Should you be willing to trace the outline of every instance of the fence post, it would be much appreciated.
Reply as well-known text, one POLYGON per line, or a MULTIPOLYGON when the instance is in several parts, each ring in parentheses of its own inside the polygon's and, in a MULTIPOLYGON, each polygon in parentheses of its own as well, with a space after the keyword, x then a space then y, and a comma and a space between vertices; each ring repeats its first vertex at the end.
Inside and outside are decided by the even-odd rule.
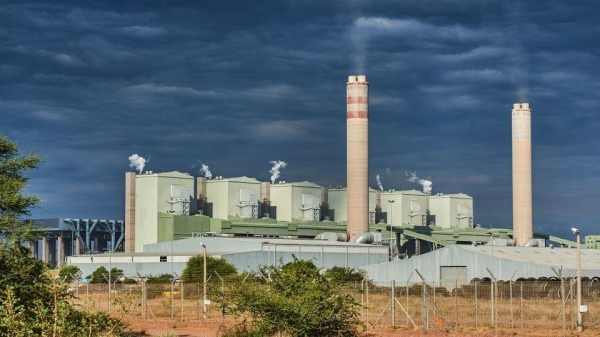
MULTIPOLYGON (((409 282, 412 277, 413 273, 412 271, 406 282, 406 312, 408 313, 409 311, 409 282)), ((407 325, 409 324, 409 320, 410 318, 408 314, 406 316, 407 320, 407 325)))
POLYGON ((200 283, 198 283, 197 286, 197 319, 200 320, 200 283))
POLYGON ((509 293, 510 291, 510 306, 511 324, 511 328, 515 329, 514 328, 514 323, 513 304, 513 281, 516 271, 517 270, 515 270, 510 280, 509 287, 510 285, 509 293))
POLYGON ((146 282, 146 278, 142 278, 142 310, 143 320, 146 321, 147 317, 147 293, 146 282))
POLYGON ((474 287, 475 305, 475 328, 478 329, 478 281, 475 281, 474 287))
POLYGON ((433 293, 433 308, 432 308, 434 320, 436 319, 436 292, 435 281, 432 281, 433 293))
POLYGON ((523 308, 523 283, 521 280, 520 285, 520 314, 521 332, 522 332, 524 328, 523 308))
POLYGON ((86 311, 89 311, 89 284, 91 281, 93 277, 91 277, 86 284, 86 311))
POLYGON ((392 280, 391 283, 391 311, 392 327, 394 327, 396 326, 395 321, 396 316, 395 315, 396 311, 395 306, 395 280, 392 280))
POLYGON ((175 317, 174 316, 174 293, 173 295, 174 289, 174 278, 172 274, 172 276, 170 288, 170 304, 171 318, 175 317))
POLYGON ((174 273, 177 278, 180 282, 180 290, 181 308, 181 321, 184 322, 184 283, 182 278, 176 273, 174 273))

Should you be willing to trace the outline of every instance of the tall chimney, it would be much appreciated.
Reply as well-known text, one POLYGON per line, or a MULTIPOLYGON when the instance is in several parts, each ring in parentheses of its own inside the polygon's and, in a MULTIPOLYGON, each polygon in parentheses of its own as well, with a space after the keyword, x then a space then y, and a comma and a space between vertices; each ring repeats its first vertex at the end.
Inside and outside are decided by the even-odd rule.
POLYGON ((522 247, 533 236, 532 221, 532 180, 531 157, 531 110, 528 103, 514 103, 512 113, 512 140, 513 172, 513 239, 522 247))
POLYGON ((131 252, 135 252, 135 200, 136 180, 136 176, 135 172, 126 172, 125 179, 125 240, 124 249, 127 253, 131 252))
POLYGON ((203 215, 207 215, 207 178, 205 177, 197 177, 196 181, 197 201, 197 207, 198 213, 203 215))
POLYGON ((347 88, 347 204, 347 230, 350 236, 350 241, 353 241, 364 232, 368 231, 369 217, 368 159, 368 84, 364 75, 355 76, 353 75, 348 77, 347 88))

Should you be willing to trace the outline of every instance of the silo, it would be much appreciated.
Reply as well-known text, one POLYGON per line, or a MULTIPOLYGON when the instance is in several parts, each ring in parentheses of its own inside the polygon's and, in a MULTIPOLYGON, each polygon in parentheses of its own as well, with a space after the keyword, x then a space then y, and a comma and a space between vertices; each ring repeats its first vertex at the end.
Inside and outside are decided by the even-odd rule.
POLYGON ((368 232, 369 216, 368 160, 368 83, 365 75, 353 76, 348 76, 347 89, 347 191, 348 195, 347 214, 347 230, 350 236, 350 240, 353 241, 364 232, 368 232))
POLYGON ((528 103, 514 103, 512 113, 512 153, 513 161, 512 165, 513 171, 513 239, 520 245, 525 245, 529 239, 533 238, 532 219, 532 181, 531 158, 531 110, 528 103))

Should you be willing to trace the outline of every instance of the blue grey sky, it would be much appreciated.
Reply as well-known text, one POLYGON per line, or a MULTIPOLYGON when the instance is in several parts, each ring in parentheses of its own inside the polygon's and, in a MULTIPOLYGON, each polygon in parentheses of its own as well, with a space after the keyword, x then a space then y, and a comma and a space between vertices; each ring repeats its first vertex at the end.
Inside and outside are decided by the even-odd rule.
POLYGON ((420 187, 406 180, 406 170, 433 181, 433 193, 464 192, 474 197, 476 223, 508 228, 512 227, 511 144, 511 109, 514 102, 528 101, 532 106, 534 231, 570 237, 570 226, 579 226, 584 234, 600 234, 599 123, 600 5, 595 1, 441 1, 425 0, 383 1, 125 1, 3 2, 0 6, 0 132, 19 143, 22 152, 35 151, 48 159, 33 175, 28 190, 44 199, 34 217, 124 218, 124 173, 129 170, 127 157, 134 153, 150 159, 145 168, 156 172, 174 170, 197 174, 196 161, 209 165, 214 175, 227 177, 245 175, 268 181, 271 160, 287 161, 281 180, 310 181, 323 185, 345 185, 346 176, 345 83, 349 74, 365 73, 370 83, 370 183, 376 188, 375 175, 380 174, 385 189, 407 189, 420 187))

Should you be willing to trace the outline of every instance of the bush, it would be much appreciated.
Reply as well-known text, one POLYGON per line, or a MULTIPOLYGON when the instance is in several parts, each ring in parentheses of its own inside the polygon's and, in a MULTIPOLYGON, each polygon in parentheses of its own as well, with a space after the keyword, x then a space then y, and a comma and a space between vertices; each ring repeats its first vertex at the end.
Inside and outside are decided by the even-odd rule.
POLYGON ((263 267, 262 272, 269 276, 270 281, 265 282, 258 279, 234 287, 229 300, 233 305, 229 308, 233 313, 250 315, 252 319, 252 326, 236 326, 226 332, 230 335, 234 335, 240 331, 249 336, 268 336, 278 334, 289 336, 358 336, 358 328, 360 324, 359 311, 360 305, 350 296, 344 293, 338 284, 328 280, 311 261, 301 261, 294 257, 293 262, 277 267, 263 267))
MULTIPOLYGON (((203 282, 203 273, 204 259, 203 255, 197 255, 189 259, 185 268, 182 274, 183 281, 187 283, 199 283, 203 282)), ((207 278, 211 276, 211 281, 219 280, 217 276, 213 273, 217 272, 222 277, 238 274, 236 268, 225 260, 208 256, 207 259, 207 278)))
POLYGON ((169 284, 172 282, 172 278, 170 274, 160 274, 162 275, 154 276, 149 276, 146 281, 147 284, 169 284))
POLYGON ((87 276, 89 283, 96 284, 104 283, 108 283, 109 275, 112 283, 114 283, 118 280, 123 276, 123 271, 114 267, 111 269, 110 276, 108 270, 103 266, 98 267, 92 274, 87 276))
POLYGON ((76 280, 80 276, 81 272, 79 267, 71 265, 65 265, 60 269, 59 274, 59 279, 66 283, 71 283, 76 280))
POLYGON ((366 279, 366 272, 363 270, 357 270, 349 268, 343 267, 333 267, 328 269, 324 272, 324 276, 331 282, 340 284, 347 283, 361 282, 366 279))

